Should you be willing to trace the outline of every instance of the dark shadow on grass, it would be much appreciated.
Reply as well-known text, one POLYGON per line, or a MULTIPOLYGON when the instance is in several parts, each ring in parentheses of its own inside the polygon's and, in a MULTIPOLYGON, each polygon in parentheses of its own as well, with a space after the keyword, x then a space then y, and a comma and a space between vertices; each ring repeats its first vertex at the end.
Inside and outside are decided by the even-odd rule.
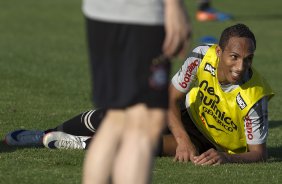
POLYGON ((34 147, 29 146, 31 147, 17 146, 10 146, 4 143, 4 140, 1 140, 0 145, 0 153, 7 153, 16 151, 21 149, 28 148, 45 148, 42 146, 43 147, 39 147, 33 146, 34 147))
MULTIPOLYGON (((269 162, 282 162, 282 147, 268 147, 269 158, 269 162)), ((269 128, 271 129, 275 128, 282 127, 282 121, 269 121, 269 128)))
POLYGON ((270 162, 282 162, 282 147, 270 147, 269 149, 268 147, 269 161, 270 162))
POLYGON ((282 126, 282 121, 269 121, 269 128, 275 128, 281 126, 282 126))
POLYGON ((281 21, 282 19, 282 14, 280 13, 275 13, 271 14, 261 14, 255 15, 257 14, 251 14, 237 15, 234 19, 234 20, 239 21, 249 21, 247 20, 256 21, 267 21, 272 20, 281 21))

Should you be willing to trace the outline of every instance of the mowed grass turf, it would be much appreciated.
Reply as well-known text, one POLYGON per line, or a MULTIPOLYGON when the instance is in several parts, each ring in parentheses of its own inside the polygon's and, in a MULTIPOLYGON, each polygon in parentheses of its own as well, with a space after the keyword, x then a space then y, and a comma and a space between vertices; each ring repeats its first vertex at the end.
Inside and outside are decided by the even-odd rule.
MULTIPOLYGON (((87 51, 83 16, 81 12, 81 1, 71 0, 52 0, 48 1, 38 0, 9 0, 0 2, 0 131, 0 139, 2 140, 7 132, 20 128, 31 129, 46 129, 54 126, 81 112, 92 108, 91 97, 91 85, 88 64, 87 51)), ((282 113, 281 109, 282 99, 281 95, 282 89, 281 75, 282 65, 281 59, 282 15, 281 10, 282 4, 281 0, 233 1, 229 0, 223 1, 214 0, 213 4, 219 9, 233 14, 236 19, 226 22, 217 22, 201 23, 195 21, 196 0, 186 0, 192 22, 193 30, 193 36, 192 47, 197 45, 201 36, 209 35, 218 37, 224 28, 238 22, 246 23, 255 33, 257 40, 257 51, 253 64, 270 83, 276 94, 269 104, 269 131, 268 146, 270 159, 267 163, 251 164, 229 164, 213 167, 205 167, 195 166, 190 163, 174 163, 171 158, 157 158, 153 173, 153 183, 167 184, 176 183, 184 184, 193 183, 282 183, 282 133, 282 113)), ((54 183, 58 184, 69 183, 81 183, 82 168, 85 151, 77 150, 50 150, 43 148, 23 148, 9 147, 0 142, 0 183, 7 184, 54 183)), ((176 72, 182 61, 177 60, 174 65, 172 73, 176 72)))

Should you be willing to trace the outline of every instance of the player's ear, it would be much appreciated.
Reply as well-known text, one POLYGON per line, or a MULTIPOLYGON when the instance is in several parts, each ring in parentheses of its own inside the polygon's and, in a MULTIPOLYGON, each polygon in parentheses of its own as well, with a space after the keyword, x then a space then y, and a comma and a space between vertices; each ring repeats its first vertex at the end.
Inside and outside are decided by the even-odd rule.
POLYGON ((216 53, 218 57, 220 57, 222 53, 222 49, 218 46, 216 46, 216 53))

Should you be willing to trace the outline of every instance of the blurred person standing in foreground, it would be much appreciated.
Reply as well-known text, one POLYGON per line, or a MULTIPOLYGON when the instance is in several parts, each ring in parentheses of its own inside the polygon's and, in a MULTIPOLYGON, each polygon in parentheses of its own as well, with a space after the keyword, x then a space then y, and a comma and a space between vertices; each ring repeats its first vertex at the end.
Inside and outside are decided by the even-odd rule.
POLYGON ((174 56, 184 54, 189 43, 189 36, 191 30, 186 11, 182 0, 83 0, 83 9, 86 19, 88 41, 93 83, 93 99, 96 107, 109 109, 95 138, 91 143, 85 158, 83 172, 83 184, 96 183, 101 184, 110 182, 128 184, 149 183, 152 166, 153 154, 164 125, 168 103, 168 91, 170 64, 169 60, 174 56))

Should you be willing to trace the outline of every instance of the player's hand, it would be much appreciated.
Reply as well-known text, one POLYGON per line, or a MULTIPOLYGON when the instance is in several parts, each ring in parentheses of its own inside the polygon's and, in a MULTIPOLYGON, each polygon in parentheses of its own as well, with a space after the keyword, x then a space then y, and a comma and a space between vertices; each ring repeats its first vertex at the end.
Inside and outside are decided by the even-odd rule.
POLYGON ((198 153, 194 145, 190 143, 190 144, 186 141, 183 142, 177 145, 176 152, 175 156, 174 161, 182 162, 186 162, 190 161, 194 162, 194 157, 199 154, 198 153))
POLYGON ((191 30, 191 25, 189 21, 188 15, 185 8, 183 3, 182 0, 166 0, 165 3, 165 30, 166 34, 165 39, 163 45, 163 52, 166 57, 170 58, 174 56, 178 56, 183 58, 187 56, 186 55, 187 49, 190 44, 191 30))
POLYGON ((228 162, 228 160, 226 156, 223 152, 219 152, 212 148, 198 156, 195 156, 194 159, 194 164, 197 165, 216 165, 223 164, 228 162))

